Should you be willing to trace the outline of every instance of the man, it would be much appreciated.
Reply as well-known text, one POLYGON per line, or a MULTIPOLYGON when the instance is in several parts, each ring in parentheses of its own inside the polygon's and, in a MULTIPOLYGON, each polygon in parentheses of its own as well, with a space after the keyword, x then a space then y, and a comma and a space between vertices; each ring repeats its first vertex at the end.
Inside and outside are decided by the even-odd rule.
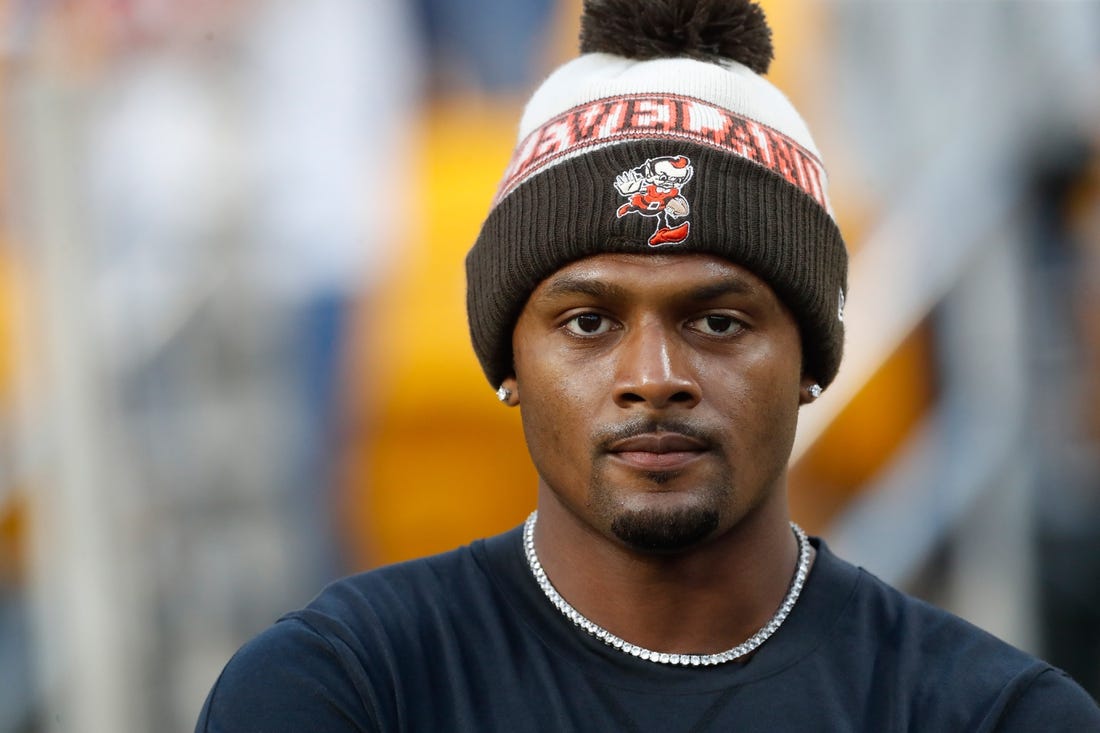
POLYGON ((590 0, 582 23, 582 56, 557 70, 537 91, 525 111, 515 155, 467 263, 469 318, 475 350, 501 401, 520 408, 527 444, 539 475, 538 507, 522 528, 440 556, 380 569, 336 583, 303 610, 287 616, 236 654, 207 700, 198 731, 1100 731, 1100 709, 1065 675, 943 612, 905 596, 833 555, 788 520, 786 469, 800 407, 813 401, 834 378, 841 356, 846 255, 826 197, 824 172, 806 127, 784 96, 761 77, 771 58, 770 35, 758 6, 744 2, 590 0))

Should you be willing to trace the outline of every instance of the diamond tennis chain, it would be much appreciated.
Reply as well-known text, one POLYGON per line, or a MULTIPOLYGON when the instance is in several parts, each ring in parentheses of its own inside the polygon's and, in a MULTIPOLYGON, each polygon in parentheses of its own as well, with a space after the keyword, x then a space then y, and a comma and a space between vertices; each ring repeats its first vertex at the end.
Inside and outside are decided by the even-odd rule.
POLYGON ((797 539, 799 547, 799 558, 797 568, 787 593, 779 608, 769 621, 746 641, 726 651, 714 654, 671 654, 652 651, 629 643, 586 618, 570 605, 555 589, 548 578, 537 556, 534 543, 534 531, 537 519, 537 510, 530 514, 524 525, 523 539, 527 563, 538 584, 546 596, 559 611, 575 625, 604 643, 629 655, 655 663, 685 666, 708 666, 726 663, 742 657, 754 651, 776 632, 792 610, 801 592, 809 570, 810 562, 810 546, 806 533, 792 521, 790 526, 797 539))

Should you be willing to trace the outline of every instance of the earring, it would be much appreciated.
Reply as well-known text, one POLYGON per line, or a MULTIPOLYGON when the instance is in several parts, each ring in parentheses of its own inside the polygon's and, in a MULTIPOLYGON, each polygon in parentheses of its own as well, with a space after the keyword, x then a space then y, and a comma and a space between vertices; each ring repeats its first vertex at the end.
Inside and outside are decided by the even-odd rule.
POLYGON ((510 398, 512 394, 511 390, 508 389, 502 385, 497 389, 496 394, 497 398, 503 403, 506 403, 510 398))
POLYGON ((820 397, 823 391, 822 387, 819 384, 815 383, 809 387, 809 393, 814 400, 820 397))

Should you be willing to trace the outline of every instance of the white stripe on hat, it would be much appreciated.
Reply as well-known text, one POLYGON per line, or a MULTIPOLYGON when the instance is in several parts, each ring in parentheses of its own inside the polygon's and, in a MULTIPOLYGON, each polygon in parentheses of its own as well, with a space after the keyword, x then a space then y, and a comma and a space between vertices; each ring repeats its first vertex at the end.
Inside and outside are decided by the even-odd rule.
POLYGON ((715 63, 686 58, 663 58, 638 61, 604 53, 589 53, 559 67, 534 93, 521 119, 518 143, 497 195, 497 202, 532 175, 578 155, 619 142, 653 138, 674 138, 704 144, 750 160, 772 170, 807 193, 832 214, 826 191, 826 173, 806 124, 783 93, 762 77, 738 62, 715 63))

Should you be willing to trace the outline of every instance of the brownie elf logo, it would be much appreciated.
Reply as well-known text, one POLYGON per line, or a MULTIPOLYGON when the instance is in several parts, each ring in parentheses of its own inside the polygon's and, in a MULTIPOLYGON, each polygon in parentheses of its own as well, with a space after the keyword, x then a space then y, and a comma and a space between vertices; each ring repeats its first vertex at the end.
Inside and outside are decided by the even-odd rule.
POLYGON ((614 185, 618 193, 628 200, 617 209, 617 218, 632 214, 657 218, 657 229, 648 239, 649 245, 654 247, 684 243, 690 232, 690 221, 676 222, 689 216, 690 207, 682 192, 693 176, 694 171, 690 159, 684 156, 662 156, 647 160, 641 165, 623 172, 616 177, 614 185))

